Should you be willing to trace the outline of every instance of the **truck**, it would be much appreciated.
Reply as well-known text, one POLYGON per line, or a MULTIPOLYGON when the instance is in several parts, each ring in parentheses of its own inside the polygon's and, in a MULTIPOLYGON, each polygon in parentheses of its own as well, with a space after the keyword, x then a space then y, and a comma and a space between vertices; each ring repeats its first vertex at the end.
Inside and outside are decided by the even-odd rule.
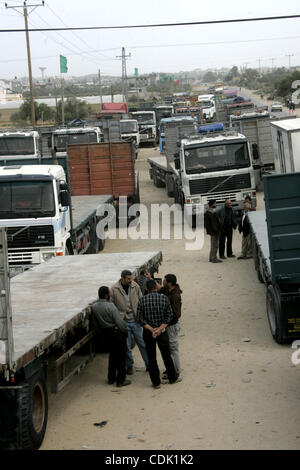
POLYGON ((124 119, 120 120, 120 125, 121 139, 127 141, 131 141, 134 143, 135 147, 136 157, 137 157, 139 145, 140 145, 140 139, 139 128, 137 120, 131 119, 124 119))
POLYGON ((157 141, 156 115, 154 111, 137 111, 131 113, 133 119, 135 119, 138 121, 140 137, 140 143, 150 143, 154 146, 156 145, 157 141))
MULTIPOLYGON (((263 177, 264 188, 265 210, 247 213, 251 229, 252 237, 254 265, 259 281, 266 285, 266 305, 267 315, 272 336, 278 344, 291 342, 300 338, 300 245, 299 240, 300 222, 300 172, 292 173, 268 175, 263 177)), ((280 146, 280 141, 276 145, 280 146)))
MULTIPOLYGON (((183 129, 177 128, 177 151, 166 153, 166 157, 149 158, 150 174, 156 186, 161 187, 166 186, 168 196, 174 195, 174 201, 184 207, 189 216, 194 216, 208 206, 208 201, 215 198, 218 206, 223 205, 227 197, 231 199, 233 208, 239 213, 243 208, 244 200, 247 195, 251 196, 254 205, 256 205, 256 195, 254 171, 250 152, 249 143, 246 137, 234 131, 227 131, 203 133, 203 125, 201 133, 185 133, 183 129)), ((166 149, 168 149, 168 132, 166 128, 166 149)))
POLYGON ((8 235, 8 258, 11 271, 16 274, 45 262, 54 257, 79 254, 94 253, 103 250, 105 241, 98 238, 96 234, 96 226, 99 220, 96 209, 103 204, 113 204, 113 194, 85 195, 83 191, 78 191, 75 196, 71 190, 68 156, 59 157, 56 165, 52 158, 46 157, 39 160, 0 160, 0 227, 7 227, 8 235))
POLYGON ((0 158, 3 159, 3 158, 8 160, 17 156, 18 158, 23 160, 35 158, 39 158, 42 154, 42 144, 39 132, 33 130, 29 130, 19 131, 17 130, 15 131, 0 132, 0 158))
MULTIPOLYGON (((280 118, 273 116, 267 111, 260 109, 238 115, 230 115, 230 128, 234 129, 246 136, 248 138, 252 152, 252 157, 255 163, 255 167, 259 169, 261 174, 265 172, 273 171, 275 169, 274 156, 274 147, 272 142, 271 123, 273 121, 279 122, 280 118)), ((296 118, 295 116, 290 116, 288 120, 296 118)))
POLYGON ((275 167, 276 173, 296 172, 300 171, 300 118, 296 118, 294 119, 286 119, 278 121, 273 120, 270 124, 271 126, 272 140, 274 149, 275 167))
POLYGON ((98 143, 103 141, 103 134, 100 127, 75 127, 73 128, 63 128, 57 129, 53 131, 51 141, 49 141, 53 154, 58 157, 67 155, 67 149, 68 145, 78 144, 85 143, 98 143))
POLYGON ((48 393, 58 393, 92 361, 99 349, 99 343, 106 338, 99 333, 91 311, 92 304, 97 300, 99 286, 104 285, 110 287, 119 280, 121 270, 129 269, 137 281, 142 270, 148 269, 157 272, 162 261, 162 252, 142 252, 118 253, 72 257, 53 258, 48 262, 11 279, 7 262, 6 231, 3 227, 0 231, 0 288, 1 292, 0 317, 0 448, 11 450, 37 450, 42 444, 47 429, 48 411, 48 393))
POLYGON ((192 126, 195 121, 195 119, 191 116, 190 115, 186 116, 182 116, 178 115, 179 116, 168 117, 170 118, 165 118, 160 121, 160 128, 159 132, 160 140, 160 154, 163 155, 166 153, 166 144, 165 133, 165 129, 169 124, 170 123, 174 123, 179 125, 183 123, 183 125, 186 123, 192 126))
POLYGON ((159 143, 160 133, 160 121, 163 119, 171 117, 174 115, 174 106, 170 105, 157 105, 154 107, 154 111, 156 116, 156 143, 159 143))
POLYGON ((216 117, 216 109, 215 104, 214 95, 199 95, 198 98, 198 103, 202 108, 203 118, 207 121, 214 121, 216 117))

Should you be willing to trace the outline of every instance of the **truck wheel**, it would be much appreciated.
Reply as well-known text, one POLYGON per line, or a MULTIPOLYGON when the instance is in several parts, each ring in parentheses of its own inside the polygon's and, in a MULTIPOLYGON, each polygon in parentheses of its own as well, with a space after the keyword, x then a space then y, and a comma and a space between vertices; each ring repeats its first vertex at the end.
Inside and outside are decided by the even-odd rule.
POLYGON ((105 245, 105 239, 103 240, 98 238, 96 231, 97 222, 95 221, 91 224, 90 233, 90 241, 91 243, 87 251, 87 254, 97 254, 98 252, 103 250, 105 245))
POLYGON ((23 450, 37 450, 41 445, 46 431, 48 412, 48 398, 45 377, 42 369, 24 383, 19 395, 20 411, 20 428, 19 443, 18 447, 23 450))
POLYGON ((288 342, 286 335, 286 328, 284 324, 283 314, 282 313, 280 295, 278 289, 274 285, 269 285, 267 289, 266 301, 267 307, 267 314, 272 336, 277 343, 282 344, 288 342))
POLYGON ((172 177, 171 179, 169 175, 166 175, 166 185, 167 193, 168 197, 174 197, 174 182, 172 177))

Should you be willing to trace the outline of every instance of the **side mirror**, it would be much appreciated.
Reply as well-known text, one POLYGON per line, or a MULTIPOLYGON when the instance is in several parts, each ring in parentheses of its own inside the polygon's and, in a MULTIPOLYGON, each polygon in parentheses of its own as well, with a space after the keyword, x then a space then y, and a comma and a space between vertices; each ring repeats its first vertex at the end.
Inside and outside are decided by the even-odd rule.
POLYGON ((252 146, 252 151, 253 159, 255 160, 259 160, 260 156, 259 155, 258 145, 255 143, 253 143, 252 146))
POLYGON ((69 205, 69 195, 67 191, 61 191, 60 194, 61 206, 64 207, 68 207, 69 205))
POLYGON ((178 152, 174 154, 174 160, 175 168, 176 170, 180 170, 181 168, 181 166, 179 154, 178 152))
POLYGON ((60 181, 60 186, 59 184, 60 190, 61 191, 66 191, 68 190, 68 186, 66 182, 64 181, 60 181))

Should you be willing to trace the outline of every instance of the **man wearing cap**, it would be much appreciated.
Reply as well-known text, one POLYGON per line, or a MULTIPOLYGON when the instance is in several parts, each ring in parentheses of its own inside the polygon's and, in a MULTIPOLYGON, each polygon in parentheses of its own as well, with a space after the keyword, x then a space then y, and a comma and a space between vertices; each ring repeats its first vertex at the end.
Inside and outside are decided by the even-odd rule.
POLYGON ((204 224, 208 235, 210 235, 211 241, 210 253, 209 257, 209 261, 213 263, 221 263, 222 261, 217 258, 217 252, 219 244, 220 230, 221 232, 221 226, 218 214, 216 210, 216 200, 209 200, 209 207, 204 216, 204 224))

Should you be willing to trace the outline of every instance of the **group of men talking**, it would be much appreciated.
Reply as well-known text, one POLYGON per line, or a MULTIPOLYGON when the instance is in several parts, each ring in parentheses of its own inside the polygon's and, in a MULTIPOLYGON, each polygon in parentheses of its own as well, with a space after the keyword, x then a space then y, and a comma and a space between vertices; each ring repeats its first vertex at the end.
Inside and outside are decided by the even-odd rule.
POLYGON ((209 200, 209 206, 204 216, 204 224, 208 235, 210 235, 211 241, 209 261, 213 263, 220 263, 226 259, 225 254, 225 243, 226 245, 226 252, 227 258, 235 258, 232 248, 233 231, 238 227, 239 231, 242 235, 242 240, 241 255, 236 259, 247 259, 252 258, 252 238, 249 221, 247 215, 249 211, 257 210, 253 207, 251 197, 247 196, 244 201, 242 214, 238 223, 235 213, 231 206, 231 200, 227 198, 223 207, 217 209, 217 204, 216 200, 209 200), (219 259, 217 255, 219 249, 219 259))
POLYGON ((179 320, 182 306, 181 291, 174 274, 165 275, 162 285, 154 279, 149 271, 142 271, 137 283, 133 279, 133 274, 127 270, 123 270, 119 281, 110 289, 106 286, 100 287, 98 292, 99 300, 92 305, 92 311, 100 328, 104 331, 109 347, 108 378, 108 384, 120 387, 132 384, 126 377, 134 374, 134 361, 132 353, 133 339, 137 345, 154 388, 160 388, 161 383, 160 372, 157 361, 156 350, 157 343, 164 363, 165 369, 162 378, 165 383, 181 382, 178 340, 178 332, 180 328, 179 320))

